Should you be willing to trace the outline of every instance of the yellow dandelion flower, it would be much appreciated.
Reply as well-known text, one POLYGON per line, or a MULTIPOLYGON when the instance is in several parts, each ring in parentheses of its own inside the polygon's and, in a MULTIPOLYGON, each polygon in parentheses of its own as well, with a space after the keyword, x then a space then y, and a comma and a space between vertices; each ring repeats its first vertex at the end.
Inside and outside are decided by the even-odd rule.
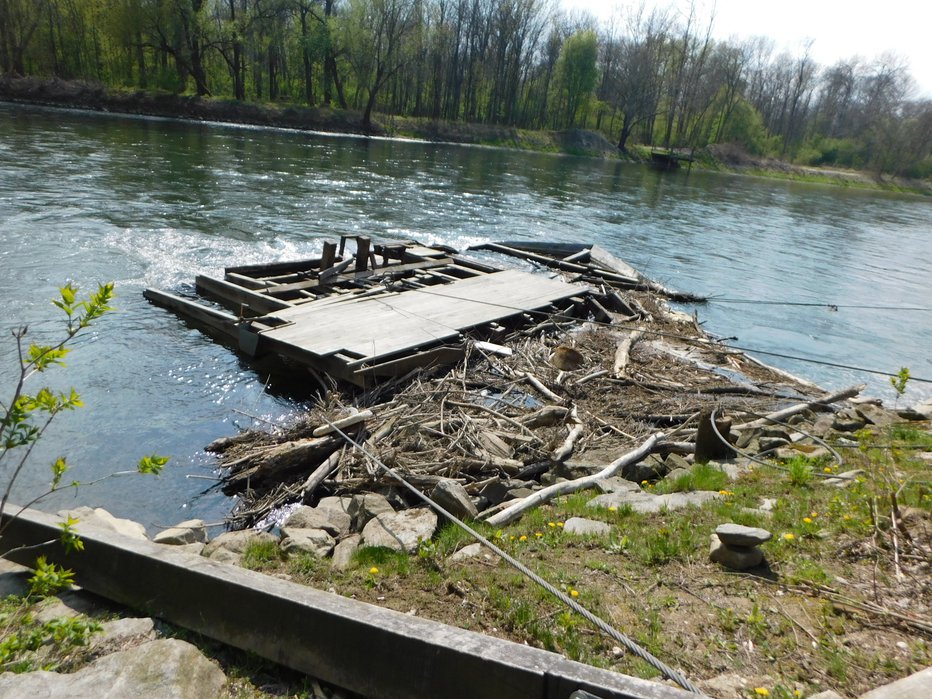
POLYGON ((810 513, 811 518, 815 518, 819 516, 819 513, 814 511, 810 513))
POLYGON ((536 532, 535 533, 535 537, 539 538, 543 536, 542 532, 538 531, 536 532))
POLYGON ((579 597, 579 592, 575 589, 571 589, 570 592, 570 596, 575 599, 579 597))
POLYGON ((783 534, 783 539, 787 541, 791 541, 795 539, 795 535, 790 532, 788 532, 783 534))
POLYGON ((769 690, 763 687, 758 687, 754 689, 755 694, 762 697, 768 697, 770 694, 769 690))
POLYGON ((513 535, 510 536, 510 541, 515 541, 516 537, 513 535))
POLYGON ((376 567, 374 566, 369 569, 369 574, 374 575, 378 574, 380 570, 376 567))
POLYGON ((793 696, 795 697, 800 698, 802 697, 802 693, 801 690, 797 689, 795 691, 794 689, 793 696))
POLYGON ((556 523, 551 521, 552 522, 548 522, 548 527, 550 528, 554 528, 556 527, 556 523))
POLYGON ((813 520, 809 517, 804 517, 802 521, 806 524, 811 524, 813 520))
POLYGON ((617 511, 617 507, 615 506, 611 506, 607 508, 609 512, 615 512, 617 511))
POLYGON ((557 522, 557 527, 561 528, 564 527, 564 522, 560 521, 561 522, 557 522))
POLYGON ((647 485, 649 481, 645 479, 641 481, 641 485, 647 485))
POLYGON ((527 541, 527 537, 526 535, 522 535, 519 537, 519 541, 523 542, 527 541))
POLYGON ((832 473, 832 468, 827 466, 823 468, 824 473, 832 473))

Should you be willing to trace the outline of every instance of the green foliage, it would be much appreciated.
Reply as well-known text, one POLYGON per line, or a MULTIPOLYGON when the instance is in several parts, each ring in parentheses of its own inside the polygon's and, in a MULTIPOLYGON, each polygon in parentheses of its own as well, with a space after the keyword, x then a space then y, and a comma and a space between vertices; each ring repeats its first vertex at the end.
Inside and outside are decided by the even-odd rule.
POLYGON ((658 485, 658 492, 681 492, 705 490, 712 491, 718 491, 726 488, 730 482, 727 474, 720 469, 708 464, 697 464, 690 468, 689 472, 678 477, 671 483, 662 481, 658 485))
POLYGON ((29 579, 29 596, 33 598, 44 598, 55 594, 63 590, 70 588, 74 581, 74 573, 60 567, 53 563, 48 563, 45 557, 41 556, 37 559, 34 573, 29 579))
POLYGON ((897 395, 897 400, 904 394, 910 379, 910 370, 906 367, 902 367, 895 377, 890 377, 890 383, 897 395))
POLYGON ((809 485, 813 478, 813 463, 808 457, 801 456, 794 456, 786 465, 788 472, 788 477, 791 485, 798 487, 805 487, 809 485))

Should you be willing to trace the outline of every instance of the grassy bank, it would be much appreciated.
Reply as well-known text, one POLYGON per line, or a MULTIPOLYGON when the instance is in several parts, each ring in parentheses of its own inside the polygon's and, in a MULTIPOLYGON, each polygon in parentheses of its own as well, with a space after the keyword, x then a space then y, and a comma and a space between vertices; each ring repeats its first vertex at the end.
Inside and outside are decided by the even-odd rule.
MULTIPOLYGON (((632 146, 622 153, 600 133, 579 129, 564 131, 536 131, 500 126, 378 115, 371 125, 363 125, 360 113, 346 110, 223 100, 170 93, 111 90, 100 85, 74 81, 4 76, 0 78, 0 100, 42 105, 141 115, 244 124, 336 133, 372 135, 508 148, 539 152, 616 159, 640 163, 650 162, 650 146, 632 146)), ((696 153, 693 167, 697 169, 744 174, 761 177, 855 188, 932 196, 932 182, 878 178, 865 172, 798 166, 774 159, 752 157, 732 147, 712 146, 696 153)))

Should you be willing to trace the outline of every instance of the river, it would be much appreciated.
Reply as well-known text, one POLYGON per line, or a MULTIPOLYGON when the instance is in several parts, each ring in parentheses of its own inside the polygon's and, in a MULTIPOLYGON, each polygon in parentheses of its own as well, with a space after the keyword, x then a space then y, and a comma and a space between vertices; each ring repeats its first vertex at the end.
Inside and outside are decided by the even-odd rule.
MULTIPOLYGON (((158 481, 123 476, 55 495, 39 506, 50 511, 77 505, 101 506, 155 528, 192 516, 220 522, 232 503, 211 487, 212 461, 201 449, 215 438, 257 423, 252 415, 275 424, 287 421, 305 404, 301 386, 275 384, 241 358, 141 298, 145 286, 177 290, 191 284, 197 272, 221 276, 223 266, 316 255, 322 238, 348 234, 412 238, 462 248, 481 241, 512 239, 596 241, 647 274, 675 288, 731 299, 832 304, 840 307, 715 303, 695 307, 708 330, 744 347, 893 372, 906 365, 916 377, 932 377, 932 312, 845 308, 849 306, 932 307, 932 203, 925 198, 711 173, 658 173, 637 165, 588 158, 105 115, 0 104, 0 390, 11 393, 17 365, 10 331, 25 323, 33 340, 51 340, 64 326, 50 300, 67 279, 86 289, 106 280, 116 282, 116 309, 77 342, 66 367, 30 380, 31 391, 44 379, 57 388, 76 386, 87 406, 55 419, 13 496, 20 502, 41 492, 49 479, 45 464, 66 453, 75 477, 84 482, 134 465, 143 453, 171 454, 172 461, 158 481)), ((761 355, 762 359, 832 388, 863 381, 890 403, 894 397, 885 376, 761 355)), ((908 404, 932 395, 932 384, 912 382, 902 402, 908 404)))

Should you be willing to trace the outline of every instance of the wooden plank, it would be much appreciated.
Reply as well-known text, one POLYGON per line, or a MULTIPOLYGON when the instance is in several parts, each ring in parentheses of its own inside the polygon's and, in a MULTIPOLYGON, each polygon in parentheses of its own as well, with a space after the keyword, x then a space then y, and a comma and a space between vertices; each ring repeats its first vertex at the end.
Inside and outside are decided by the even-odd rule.
POLYGON ((392 377, 402 375, 414 369, 425 368, 432 366, 453 364, 463 359, 465 352, 463 346, 451 347, 443 346, 375 364, 370 366, 364 366, 362 361, 349 364, 349 368, 356 366, 363 366, 354 372, 355 376, 363 378, 370 377, 392 377))
POLYGON ((633 281, 641 280, 642 276, 638 271, 623 260, 617 257, 598 245, 593 245, 590 250, 590 261, 595 265, 602 267, 607 270, 629 278, 633 281))
POLYGON ((239 319, 231 314, 205 306, 194 301, 176 295, 150 288, 146 288, 143 294, 145 298, 154 304, 172 311, 184 319, 205 325, 222 332, 231 339, 238 342, 238 335, 237 326, 239 319))
POLYGON ((242 305, 247 306, 254 311, 254 315, 263 315, 286 308, 291 307, 290 303, 264 295, 229 282, 204 275, 198 275, 195 280, 196 289, 198 293, 219 301, 235 312, 239 312, 242 305))
POLYGON ((371 239, 367 236, 357 236, 356 241, 357 247, 355 269, 357 273, 366 271, 369 264, 369 254, 371 239))
POLYGON ((319 269, 322 272, 332 266, 335 262, 337 242, 327 240, 323 244, 322 254, 319 269))
POLYGON ((305 271, 311 269, 317 269, 320 264, 321 258, 311 258, 307 259, 274 262, 261 264, 232 266, 224 268, 225 273, 233 273, 253 277, 261 277, 305 271))
MULTIPOLYGON (((330 278, 320 280, 314 279, 282 285, 267 287, 267 293, 274 296, 301 290, 309 290, 369 278, 375 278, 422 269, 447 266, 453 261, 449 257, 435 260, 429 260, 413 263, 393 265, 379 268, 375 270, 367 270, 336 275, 330 278)), ((348 267, 352 260, 347 260, 335 269, 348 267)))

